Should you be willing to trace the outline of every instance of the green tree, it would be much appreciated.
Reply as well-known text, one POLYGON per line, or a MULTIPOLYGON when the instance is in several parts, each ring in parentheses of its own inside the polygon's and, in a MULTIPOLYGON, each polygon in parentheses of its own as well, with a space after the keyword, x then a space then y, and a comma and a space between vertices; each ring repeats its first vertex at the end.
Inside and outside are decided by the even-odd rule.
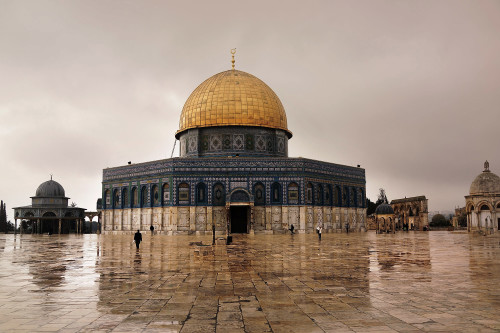
POLYGON ((9 229, 8 223, 7 222, 6 205, 2 200, 0 203, 0 232, 7 232, 9 229))
POLYGON ((449 221, 450 220, 447 220, 445 216, 441 214, 437 214, 433 216, 430 225, 432 227, 444 227, 449 226, 451 225, 449 221))

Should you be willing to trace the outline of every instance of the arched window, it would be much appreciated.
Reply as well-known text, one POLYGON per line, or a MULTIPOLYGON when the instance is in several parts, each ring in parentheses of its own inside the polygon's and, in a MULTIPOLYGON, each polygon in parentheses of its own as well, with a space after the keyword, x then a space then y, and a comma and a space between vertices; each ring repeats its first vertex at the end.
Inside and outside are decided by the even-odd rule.
POLYGON ((129 203, 128 192, 128 188, 123 188, 122 190, 122 194, 121 207, 124 208, 128 207, 129 203))
POLYGON ((147 207, 148 203, 148 191, 146 186, 143 186, 141 190, 141 207, 147 207))
POLYGON ((340 188, 338 186, 334 186, 333 193, 333 205, 339 207, 341 206, 341 197, 340 188))
POLYGON ((105 208, 109 209, 110 207, 111 209, 111 197, 110 192, 111 191, 107 190, 105 192, 105 208))
POLYGON ((313 185, 311 183, 307 183, 306 188, 306 203, 311 204, 313 203, 313 185))
POLYGON ((496 208, 500 208, 500 203, 498 203, 496 207, 496 208))
POLYGON ((212 198, 212 202, 214 206, 224 206, 225 204, 225 193, 224 186, 220 183, 214 184, 212 198))
POLYGON ((276 182, 272 184, 271 189, 271 201, 273 204, 277 204, 281 203, 281 187, 279 183, 276 182))
POLYGON ((322 205, 323 203, 323 186, 320 184, 318 184, 316 189, 315 198, 315 204, 318 205, 322 205))
POLYGON ((203 183, 198 183, 198 185, 196 187, 196 203, 199 204, 204 204, 207 202, 206 185, 203 183))
POLYGON ((184 205, 189 205, 190 203, 189 185, 186 183, 180 183, 178 187, 178 203, 184 205))
POLYGON ((137 207, 138 205, 138 192, 136 187, 133 187, 131 193, 132 191, 132 196, 131 194, 132 200, 132 207, 137 207))
POLYGON ((254 187, 254 204, 257 205, 265 205, 266 201, 265 200, 265 188, 263 184, 261 183, 257 183, 254 187))
POLYGON ((166 205, 170 203, 170 193, 169 184, 167 183, 163 185, 163 205, 166 205))
POLYGON ((298 204, 299 200, 299 187, 297 183, 296 183, 293 182, 288 185, 288 203, 291 204, 298 204))
POLYGON ((118 189, 115 189, 113 192, 113 208, 120 208, 120 193, 118 189))
POLYGON ((347 207, 349 207, 349 196, 348 198, 349 192, 347 187, 344 187, 343 191, 342 192, 342 206, 347 207))
POLYGON ((358 189, 357 194, 358 192, 358 207, 364 207, 364 200, 363 189, 359 188, 361 189, 358 189))
POLYGON ((486 205, 482 205, 480 210, 490 210, 488 206, 486 205))
POLYGON ((332 205, 331 196, 331 185, 326 185, 325 188, 325 205, 330 206, 332 205))
POLYGON ((152 188, 152 201, 154 206, 158 206, 160 202, 160 198, 158 186, 156 185, 155 184, 152 188))
POLYGON ((474 207, 475 206, 471 205, 470 210, 471 212, 474 211, 474 207))

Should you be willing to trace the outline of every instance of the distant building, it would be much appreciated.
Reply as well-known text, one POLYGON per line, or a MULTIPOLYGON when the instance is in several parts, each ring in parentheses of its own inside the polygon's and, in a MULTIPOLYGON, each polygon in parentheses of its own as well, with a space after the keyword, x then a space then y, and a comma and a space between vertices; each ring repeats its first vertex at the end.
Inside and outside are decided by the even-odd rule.
POLYGON ((396 230, 395 217, 393 208, 388 203, 382 203, 376 208, 375 213, 375 220, 377 233, 383 233, 381 232, 390 233, 388 232, 395 233, 396 230))
MULTIPOLYGON (((209 77, 194 90, 184 105, 175 137, 180 141, 180 157, 104 169, 102 187, 102 209, 103 233, 130 233, 138 229, 146 231, 152 226, 160 234, 211 234, 214 229, 218 234, 235 233, 284 233, 293 225, 297 232, 314 232, 316 226, 322 225, 324 232, 341 232, 348 222, 352 231, 365 231, 366 200, 365 169, 302 158, 288 158, 288 142, 292 135, 288 128, 285 110, 277 95, 262 81, 253 75, 233 69, 209 77)), ((146 150, 148 138, 143 138, 146 150)))
POLYGON ((65 191, 63 187, 51 178, 51 179, 43 183, 37 188, 35 196, 31 197, 32 201, 32 205, 13 208, 14 212, 16 227, 18 220, 22 221, 20 231, 23 232, 23 221, 30 225, 32 233, 81 233, 86 210, 83 208, 68 206, 68 202, 69 198, 65 196, 65 191))
POLYGON ((403 224, 407 224, 410 230, 423 230, 424 228, 429 226, 428 211, 428 199, 424 196, 418 196, 412 197, 392 200, 391 205, 394 210, 395 215, 397 220, 396 227, 398 229, 403 229, 403 224))
POLYGON ((500 228, 500 215, 497 213, 500 208, 500 177, 493 173, 489 169, 489 163, 487 160, 484 164, 484 171, 475 178, 470 187, 469 195, 465 196, 467 219, 467 227, 468 231, 479 231, 487 234, 497 232, 500 228))

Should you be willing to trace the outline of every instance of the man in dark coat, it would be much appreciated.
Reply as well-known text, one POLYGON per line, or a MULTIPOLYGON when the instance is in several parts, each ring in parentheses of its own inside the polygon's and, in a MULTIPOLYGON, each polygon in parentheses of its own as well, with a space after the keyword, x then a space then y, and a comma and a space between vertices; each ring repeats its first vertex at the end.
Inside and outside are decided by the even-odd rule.
POLYGON ((155 234, 154 233, 154 227, 152 224, 150 227, 151 235, 155 234))
POLYGON ((139 249, 139 245, 142 240, 142 235, 138 229, 134 236, 134 240, 136 244, 136 248, 139 249))

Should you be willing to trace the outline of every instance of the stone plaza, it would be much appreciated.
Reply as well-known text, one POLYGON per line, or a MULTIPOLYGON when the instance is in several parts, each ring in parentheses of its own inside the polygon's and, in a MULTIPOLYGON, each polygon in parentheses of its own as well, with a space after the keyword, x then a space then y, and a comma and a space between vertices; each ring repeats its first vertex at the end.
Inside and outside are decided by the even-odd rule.
POLYGON ((496 234, 486 237, 471 234, 441 231, 425 232, 404 232, 378 235, 371 231, 366 233, 324 234, 320 242, 316 234, 274 235, 234 235, 232 245, 213 245, 211 236, 176 236, 144 234, 139 252, 132 243, 132 235, 0 235, 0 332, 56 331, 61 332, 363 332, 418 332, 422 331, 463 332, 491 332, 500 330, 500 239, 496 234))

